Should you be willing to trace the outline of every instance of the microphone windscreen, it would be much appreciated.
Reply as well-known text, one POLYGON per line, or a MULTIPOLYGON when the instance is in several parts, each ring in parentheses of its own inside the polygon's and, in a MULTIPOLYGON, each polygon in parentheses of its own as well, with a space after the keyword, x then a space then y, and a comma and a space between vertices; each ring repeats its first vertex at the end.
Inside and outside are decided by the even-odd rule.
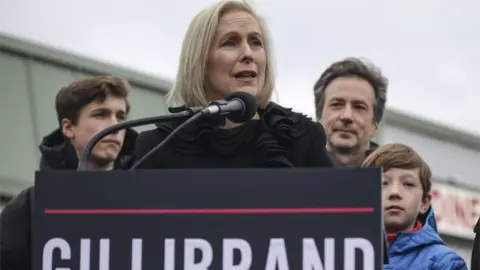
POLYGON ((230 95, 226 100, 231 101, 237 99, 243 103, 243 110, 239 111, 233 112, 226 116, 229 120, 235 123, 242 123, 246 122, 250 120, 254 117, 257 112, 258 108, 256 98, 252 95, 246 92, 238 91, 230 95))

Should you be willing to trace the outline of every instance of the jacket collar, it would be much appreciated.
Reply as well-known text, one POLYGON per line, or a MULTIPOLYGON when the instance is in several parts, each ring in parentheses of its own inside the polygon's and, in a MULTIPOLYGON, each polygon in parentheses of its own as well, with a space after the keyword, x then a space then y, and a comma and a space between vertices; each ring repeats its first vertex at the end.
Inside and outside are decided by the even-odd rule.
MULTIPOLYGON (((369 147, 365 152, 365 157, 368 157, 372 152, 376 150, 379 146, 378 144, 372 141, 370 141, 369 147)), ((329 155, 334 165, 334 167, 346 167, 340 163, 336 157, 335 153, 331 151, 329 151, 329 155)))
MULTIPOLYGON (((40 154, 41 152, 40 170, 76 170, 78 165, 78 158, 75 149, 68 139, 64 137, 60 129, 56 129, 49 134, 45 136, 39 146, 40 154)), ((114 166, 116 169, 128 166, 134 158, 134 150, 137 136, 137 132, 132 129, 126 129, 124 143, 114 166)))

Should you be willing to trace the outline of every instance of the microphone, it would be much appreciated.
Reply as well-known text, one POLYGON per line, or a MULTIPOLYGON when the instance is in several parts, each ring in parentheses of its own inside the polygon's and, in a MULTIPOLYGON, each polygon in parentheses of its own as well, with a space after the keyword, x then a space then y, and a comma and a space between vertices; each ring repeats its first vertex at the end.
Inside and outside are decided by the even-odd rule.
POLYGON ((117 132, 123 129, 152 124, 160 122, 170 121, 173 119, 188 119, 181 124, 159 144, 133 165, 130 170, 134 169, 142 162, 166 143, 180 130, 184 127, 200 118, 204 115, 212 115, 217 114, 224 115, 233 122, 239 123, 248 121, 255 115, 257 107, 255 98, 250 94, 243 92, 235 92, 225 100, 216 101, 211 103, 206 107, 189 107, 173 108, 169 109, 172 114, 145 118, 127 121, 113 125, 102 130, 95 135, 86 145, 79 158, 78 171, 84 171, 88 170, 88 158, 95 145, 102 139, 109 134, 117 132))
POLYGON ((226 99, 212 102, 198 113, 181 124, 174 130, 161 142, 152 149, 134 164, 133 164, 129 170, 135 170, 140 164, 157 151, 173 138, 181 129, 200 118, 202 115, 213 115, 218 114, 223 115, 232 122, 239 123, 245 122, 253 118, 257 111, 256 98, 248 93, 239 91, 232 94, 226 99))
POLYGON ((235 123, 242 123, 252 119, 257 112, 257 105, 255 97, 250 94, 246 92, 238 91, 240 92, 235 92, 226 99, 212 102, 204 109, 206 115, 212 114, 216 114, 225 115, 226 118, 235 123))
POLYGON ((118 132, 120 130, 140 126, 152 124, 160 122, 170 121, 173 119, 177 119, 188 118, 190 121, 192 114, 195 118, 199 118, 203 114, 199 114, 205 107, 192 107, 190 108, 184 107, 180 109, 179 108, 169 109, 172 114, 168 115, 157 116, 127 121, 122 122, 108 127, 102 130, 95 135, 87 144, 81 154, 79 158, 79 163, 77 169, 79 171, 84 171, 88 170, 88 158, 95 145, 102 139, 106 136, 112 133, 118 132))

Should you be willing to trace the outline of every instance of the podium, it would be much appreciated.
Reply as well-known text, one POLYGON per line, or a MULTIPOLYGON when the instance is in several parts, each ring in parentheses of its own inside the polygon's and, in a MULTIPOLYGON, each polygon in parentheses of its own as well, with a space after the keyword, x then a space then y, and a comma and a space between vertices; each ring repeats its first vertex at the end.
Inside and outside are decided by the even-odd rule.
POLYGON ((33 261, 35 270, 179 270, 224 269, 233 270, 248 269, 285 270, 382 269, 382 251, 383 231, 381 201, 381 170, 361 168, 351 169, 200 169, 178 170, 89 172, 65 171, 36 172, 35 203, 33 226, 33 261))

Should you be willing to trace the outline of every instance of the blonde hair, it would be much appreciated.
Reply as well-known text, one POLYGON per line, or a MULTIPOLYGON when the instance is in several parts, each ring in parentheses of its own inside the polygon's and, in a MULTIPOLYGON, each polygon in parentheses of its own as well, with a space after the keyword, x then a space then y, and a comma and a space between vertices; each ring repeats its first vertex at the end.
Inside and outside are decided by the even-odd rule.
POLYGON ((266 24, 247 2, 235 0, 224 0, 210 6, 196 15, 191 22, 188 28, 183 42, 177 74, 173 87, 167 95, 167 102, 169 106, 207 106, 208 102, 204 88, 205 72, 207 64, 207 60, 210 47, 213 42, 219 21, 224 14, 234 10, 239 10, 247 12, 255 18, 259 24, 264 38, 263 42, 267 60, 264 86, 257 95, 258 104, 262 108, 266 106, 270 100, 275 88, 274 62, 270 45, 266 24))

